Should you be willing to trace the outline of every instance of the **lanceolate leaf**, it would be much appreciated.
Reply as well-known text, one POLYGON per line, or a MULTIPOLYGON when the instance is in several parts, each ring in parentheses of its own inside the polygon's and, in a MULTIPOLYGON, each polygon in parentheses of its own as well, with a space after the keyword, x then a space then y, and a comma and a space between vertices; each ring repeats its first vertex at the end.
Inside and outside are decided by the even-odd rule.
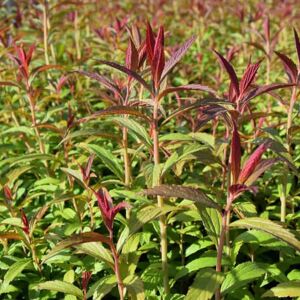
POLYGON ((214 208, 220 210, 220 206, 215 202, 208 197, 205 193, 198 189, 190 187, 174 185, 162 185, 147 189, 143 191, 144 195, 159 196, 157 195, 167 198, 173 197, 186 199, 194 201, 200 205, 202 205, 205 207, 209 207, 214 208))
POLYGON ((197 90, 207 92, 215 95, 216 93, 216 91, 211 88, 210 87, 198 84, 191 84, 187 85, 167 88, 160 93, 158 97, 158 99, 160 99, 164 97, 166 95, 170 93, 181 91, 190 90, 197 90))
POLYGON ((156 88, 158 88, 161 75, 162 72, 165 64, 164 47, 164 30, 162 26, 159 29, 155 44, 154 50, 154 54, 153 59, 151 64, 152 72, 152 77, 156 88))
POLYGON ((79 298, 79 299, 83 299, 83 294, 81 290, 82 289, 80 289, 74 285, 68 282, 57 280, 53 280, 55 281, 48 281, 41 283, 36 286, 37 289, 44 289, 52 291, 60 292, 69 295, 73 295, 79 298))
POLYGON ((274 83, 272 84, 266 85, 254 88, 246 94, 242 101, 245 103, 258 96, 269 92, 277 89, 286 88, 292 87, 294 84, 290 83, 284 84, 286 83, 274 83))
POLYGON ((218 287, 220 286, 223 280, 224 276, 222 273, 218 273, 213 269, 209 268, 199 271, 197 274, 192 285, 191 285, 185 298, 183 299, 188 300, 207 300, 212 299, 213 296, 218 287))
POLYGON ((242 95, 246 92, 248 88, 254 80, 256 74, 260 65, 260 63, 257 63, 253 64, 249 64, 246 69, 242 78, 239 85, 240 89, 240 94, 242 95))
POLYGON ((183 106, 179 109, 170 115, 164 120, 162 124, 166 124, 169 120, 182 114, 197 108, 205 106, 213 106, 211 105, 219 106, 222 110, 226 111, 227 110, 220 105, 229 105, 231 104, 227 101, 225 101, 218 99, 210 98, 212 99, 207 99, 199 100, 194 103, 183 106))
POLYGON ((85 243, 96 242, 100 242, 108 244, 110 244, 110 241, 108 237, 104 236, 101 234, 94 232, 84 232, 86 233, 82 233, 74 235, 62 241, 55 246, 43 259, 44 262, 51 257, 62 250, 79 245, 85 243))
POLYGON ((269 297, 287 298, 289 298, 300 297, 300 281, 298 280, 296 281, 284 282, 277 285, 266 292, 261 296, 264 298, 269 297))
POLYGON ((121 98, 122 96, 121 91, 117 85, 109 79, 106 77, 94 72, 82 71, 75 71, 78 73, 88 77, 97 81, 104 85, 105 87, 119 95, 121 98))
POLYGON ((231 227, 236 228, 251 228, 267 232, 274 236, 274 237, 279 239, 287 243, 299 251, 300 249, 300 242, 293 233, 284 228, 278 224, 267 219, 265 219, 257 217, 253 217, 251 218, 247 218, 236 221, 230 224, 231 227))
POLYGON ((121 180, 123 180, 124 176, 124 172, 123 168, 121 164, 115 156, 107 149, 103 147, 93 144, 81 143, 77 146, 82 147, 94 153, 101 159, 108 169, 109 169, 121 180))
POLYGON ((222 67, 225 69, 229 76, 233 87, 235 91, 237 97, 240 93, 239 90, 239 84, 237 76, 232 66, 221 54, 214 50, 214 51, 217 56, 222 67))
POLYGON ((264 274, 266 273, 266 270, 265 270, 260 267, 255 263, 251 262, 246 262, 241 264, 240 264, 229 272, 224 280, 221 288, 221 292, 223 295, 240 288, 253 281, 259 278, 264 274))
POLYGON ((151 93, 152 93, 152 89, 151 88, 143 78, 137 73, 136 72, 129 69, 124 66, 120 65, 116 63, 102 60, 97 60, 97 62, 108 65, 109 66, 122 72, 132 77, 140 83, 151 93))
POLYGON ((164 80, 164 79, 171 70, 180 60, 185 54, 197 37, 193 36, 185 42, 171 57, 166 63, 161 76, 161 81, 164 80))
POLYGON ((114 121, 115 121, 122 126, 127 128, 129 129, 129 133, 132 134, 144 144, 149 148, 152 148, 152 141, 148 133, 144 127, 141 124, 134 120, 128 118, 116 117, 115 117, 111 119, 114 121))
POLYGON ((260 161, 252 173, 245 182, 245 185, 250 186, 268 169, 277 162, 281 160, 278 158, 273 158, 271 159, 267 159, 260 161))
POLYGON ((298 71, 297 72, 297 67, 293 61, 290 58, 283 54, 276 51, 275 52, 278 57, 279 57, 282 62, 284 66, 284 68, 289 78, 290 82, 295 83, 296 83, 297 79, 297 75, 298 71))
POLYGON ((32 264, 32 263, 31 259, 26 258, 18 261, 11 265, 8 270, 4 276, 3 281, 1 285, 0 292, 0 294, 2 294, 8 286, 10 282, 14 280, 23 270, 32 264))
POLYGON ((300 44, 299 37, 296 30, 295 29, 294 27, 294 38, 297 52, 298 60, 300 66, 300 44))
POLYGON ((144 119, 148 121, 150 121, 148 117, 144 114, 136 109, 126 106, 114 106, 98 111, 86 117, 77 120, 78 123, 83 123, 89 121, 89 120, 103 117, 111 115, 123 115, 121 114, 128 115, 132 115, 143 118, 144 119))

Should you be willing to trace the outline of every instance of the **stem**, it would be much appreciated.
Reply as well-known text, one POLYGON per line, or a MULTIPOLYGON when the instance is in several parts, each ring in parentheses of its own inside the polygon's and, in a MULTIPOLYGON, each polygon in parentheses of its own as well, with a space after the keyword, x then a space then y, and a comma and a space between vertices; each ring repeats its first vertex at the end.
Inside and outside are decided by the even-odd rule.
MULTIPOLYGON (((225 241, 228 236, 228 229, 229 231, 228 223, 229 225, 231 206, 232 200, 229 195, 227 199, 227 204, 223 212, 222 217, 222 227, 221 231, 218 245, 217 250, 217 255, 216 272, 221 272, 222 270, 222 257, 224 245, 225 241)), ((220 300, 221 298, 221 293, 219 288, 216 292, 215 297, 216 300, 220 300)))
POLYGON ((125 177, 125 184, 128 188, 130 186, 131 180, 131 167, 130 158, 128 152, 128 129, 125 127, 123 127, 123 139, 124 157, 125 177))
MULTIPOLYGON (((162 266, 163 278, 164 290, 167 295, 170 291, 169 281, 168 266, 168 261, 167 254, 168 250, 167 239, 167 231, 166 216, 162 215, 159 219, 160 230, 161 246, 161 254, 162 266)), ((159 145, 159 140, 158 117, 158 107, 159 103, 157 98, 155 96, 154 100, 153 117, 153 124, 152 122, 153 130, 153 142, 154 148, 153 146, 154 163, 155 167, 160 166, 159 145)), ((157 201, 158 207, 163 208, 163 199, 161 196, 157 196, 157 201)), ((160 185, 162 182, 159 176, 158 182, 154 182, 153 185, 160 185)))
POLYGON ((74 35, 76 51, 77 59, 79 60, 81 59, 80 42, 80 32, 78 28, 78 13, 76 9, 75 13, 74 22, 74 28, 75 32, 74 35))
POLYGON ((293 111, 294 106, 296 101, 297 92, 297 88, 295 85, 293 88, 288 111, 288 116, 287 123, 286 134, 287 136, 288 150, 291 155, 292 150, 291 147, 291 143, 290 128, 292 127, 293 111))
POLYGON ((48 37, 48 33, 47 10, 47 0, 44 1, 43 12, 43 31, 44 49, 45 61, 47 65, 49 65, 48 48, 48 41, 47 43, 48 37))
POLYGON ((113 256, 114 262, 114 270, 117 280, 118 288, 120 299, 120 300, 124 300, 124 287, 122 279, 120 272, 119 263, 119 257, 117 251, 113 242, 113 231, 111 231, 109 232, 110 244, 110 248, 113 256))

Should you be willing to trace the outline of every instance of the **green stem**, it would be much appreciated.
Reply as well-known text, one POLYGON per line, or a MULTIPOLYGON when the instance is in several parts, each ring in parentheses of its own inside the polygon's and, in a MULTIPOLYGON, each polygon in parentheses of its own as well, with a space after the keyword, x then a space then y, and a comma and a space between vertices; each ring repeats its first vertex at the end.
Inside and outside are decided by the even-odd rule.
MULTIPOLYGON (((231 208, 232 199, 228 195, 227 204, 222 215, 222 226, 217 249, 217 255, 216 272, 222 272, 222 260, 223 250, 226 239, 230 240, 229 239, 228 237, 229 233, 229 224, 231 208)), ((221 298, 221 293, 219 288, 216 292, 215 297, 216 300, 220 300, 221 298)))
MULTIPOLYGON (((160 230, 161 248, 161 256, 162 264, 163 280, 164 290, 167 295, 170 291, 169 281, 168 266, 168 261, 167 254, 168 250, 167 239, 167 227, 166 216, 162 215, 159 219, 160 230)), ((159 140, 158 117, 158 111, 159 103, 157 98, 155 96, 154 100, 153 117, 153 146, 154 164, 157 168, 160 164, 159 145, 159 140)), ((158 207, 162 208, 164 203, 162 196, 157 196, 157 201, 158 207)), ((163 183, 159 176, 158 182, 154 182, 153 185, 159 185, 163 183)))

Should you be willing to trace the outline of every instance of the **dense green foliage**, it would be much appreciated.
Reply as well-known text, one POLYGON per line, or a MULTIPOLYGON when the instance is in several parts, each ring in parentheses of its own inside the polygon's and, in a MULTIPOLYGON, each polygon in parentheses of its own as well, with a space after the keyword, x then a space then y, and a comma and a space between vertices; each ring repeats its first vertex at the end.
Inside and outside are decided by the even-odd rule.
POLYGON ((297 35, 300 4, 296 1, 163 0, 159 1, 35 0, 5 0, 0 2, 0 233, 0 299, 61 300, 91 299, 242 300, 287 298, 300 299, 300 217, 299 204, 300 130, 299 113, 300 43, 297 35))

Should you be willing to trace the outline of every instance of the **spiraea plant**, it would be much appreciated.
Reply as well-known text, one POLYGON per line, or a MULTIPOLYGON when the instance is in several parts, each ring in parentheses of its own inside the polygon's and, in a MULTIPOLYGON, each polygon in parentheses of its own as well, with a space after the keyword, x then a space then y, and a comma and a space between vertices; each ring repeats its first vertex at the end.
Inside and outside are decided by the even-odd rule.
POLYGON ((219 0, 209 1, 28 1, 0 2, 0 188, 0 298, 37 300, 64 299, 208 300, 273 299, 296 299, 300 298, 299 251, 299 139, 298 96, 300 49, 297 20, 300 6, 296 1, 262 1, 231 3, 219 0))

